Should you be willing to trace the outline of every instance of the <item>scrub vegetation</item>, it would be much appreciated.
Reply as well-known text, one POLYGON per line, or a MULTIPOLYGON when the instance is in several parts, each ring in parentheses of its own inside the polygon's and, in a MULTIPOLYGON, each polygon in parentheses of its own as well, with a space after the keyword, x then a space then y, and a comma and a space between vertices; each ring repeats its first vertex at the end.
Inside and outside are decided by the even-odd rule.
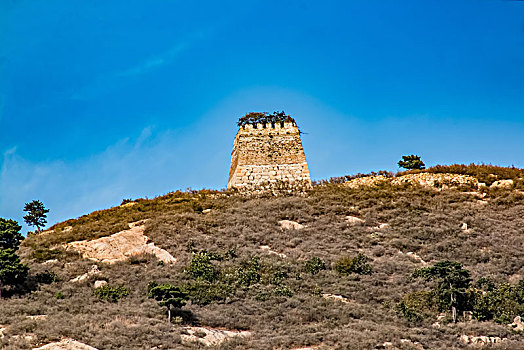
POLYGON ((426 349, 467 348, 459 339, 461 335, 483 335, 508 339, 492 348, 513 349, 521 346, 524 336, 507 325, 516 315, 524 316, 524 194, 521 190, 523 169, 473 165, 434 166, 424 171, 469 174, 488 184, 501 179, 514 179, 514 188, 482 188, 478 190, 437 189, 410 185, 394 186, 387 183, 377 186, 354 189, 344 186, 339 178, 319 183, 305 196, 246 196, 211 190, 175 192, 152 199, 127 200, 122 206, 100 211, 55 225, 50 232, 31 235, 23 241, 18 253, 30 269, 24 290, 1 300, 0 325, 6 328, 2 342, 5 349, 22 349, 68 336, 100 349, 199 348, 203 345, 180 342, 185 325, 252 331, 251 337, 231 339, 216 348, 225 349, 288 349, 320 345, 330 349, 374 349, 389 341, 400 349, 410 349, 402 339, 420 343, 426 349), (94 263, 60 247, 64 243, 107 236, 128 228, 128 223, 145 220, 147 238, 179 260, 174 264, 165 264, 148 255, 113 264, 96 263, 101 272, 75 284, 70 280, 89 271, 94 263), (293 220, 305 226, 298 230, 283 230, 277 222, 281 220, 293 220), (108 285, 94 289, 95 280, 106 280, 108 285), (34 335, 33 340, 15 339, 13 335, 34 335), (46 314, 46 320, 25 317, 46 314), (362 222, 347 221, 349 216, 361 218, 362 222))

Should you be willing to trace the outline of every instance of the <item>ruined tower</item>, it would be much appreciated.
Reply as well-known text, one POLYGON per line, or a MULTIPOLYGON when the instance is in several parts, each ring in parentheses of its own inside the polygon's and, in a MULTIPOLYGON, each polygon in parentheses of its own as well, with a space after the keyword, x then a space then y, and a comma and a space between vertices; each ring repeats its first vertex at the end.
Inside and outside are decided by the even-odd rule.
POLYGON ((228 189, 234 188, 246 191, 253 191, 269 189, 285 189, 289 191, 302 191, 311 187, 311 182, 307 163, 301 141, 299 129, 294 119, 282 112, 276 112, 272 114, 262 113, 250 113, 239 119, 239 129, 234 141, 228 185, 228 189))

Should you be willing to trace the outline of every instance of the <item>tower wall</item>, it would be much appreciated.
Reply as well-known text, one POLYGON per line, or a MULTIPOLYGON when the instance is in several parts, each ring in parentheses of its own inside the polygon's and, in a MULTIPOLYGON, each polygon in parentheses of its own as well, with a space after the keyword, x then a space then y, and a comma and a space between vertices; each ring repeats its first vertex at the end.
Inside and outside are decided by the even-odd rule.
POLYGON ((240 127, 234 141, 228 187, 247 190, 283 186, 294 189, 301 190, 311 187, 311 182, 308 168, 300 137, 300 133, 297 124, 290 122, 285 123, 249 124, 240 127))

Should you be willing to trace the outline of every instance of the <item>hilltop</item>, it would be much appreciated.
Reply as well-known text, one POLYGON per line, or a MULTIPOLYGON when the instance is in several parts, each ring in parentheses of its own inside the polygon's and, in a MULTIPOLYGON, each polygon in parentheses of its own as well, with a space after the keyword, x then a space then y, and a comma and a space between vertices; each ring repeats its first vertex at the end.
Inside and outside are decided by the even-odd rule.
POLYGON ((41 234, 31 234, 22 243, 19 254, 31 269, 28 283, 1 300, 0 327, 4 349, 31 349, 66 338, 100 349, 190 349, 205 348, 240 349, 436 349, 467 348, 471 342, 485 343, 496 349, 520 348, 524 337, 518 325, 508 326, 516 317, 524 315, 524 169, 476 165, 452 165, 396 174, 382 173, 340 177, 316 183, 306 194, 273 196, 263 193, 250 197, 231 191, 203 190, 171 193, 151 199, 124 200, 121 205, 57 224, 41 234), (459 263, 470 272, 469 303, 452 323, 450 311, 438 305, 433 282, 413 277, 413 272, 447 260, 459 263), (166 309, 147 296, 149 282, 178 286, 188 293, 188 303, 174 313, 173 323, 167 323, 166 309))

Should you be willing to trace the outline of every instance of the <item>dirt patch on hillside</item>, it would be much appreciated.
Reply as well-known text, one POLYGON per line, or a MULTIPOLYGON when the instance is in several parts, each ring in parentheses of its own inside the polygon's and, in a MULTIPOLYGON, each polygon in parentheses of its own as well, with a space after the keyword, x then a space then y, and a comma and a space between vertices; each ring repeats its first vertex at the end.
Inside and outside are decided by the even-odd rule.
POLYGON ((165 250, 158 247, 153 243, 148 241, 148 237, 144 235, 145 225, 134 224, 130 224, 131 228, 114 234, 110 236, 88 241, 77 241, 69 243, 64 246, 67 250, 73 250, 81 253, 82 257, 88 259, 99 262, 110 263, 115 263, 120 261, 124 261, 131 257, 146 254, 152 254, 165 263, 174 263, 178 260, 165 250))

